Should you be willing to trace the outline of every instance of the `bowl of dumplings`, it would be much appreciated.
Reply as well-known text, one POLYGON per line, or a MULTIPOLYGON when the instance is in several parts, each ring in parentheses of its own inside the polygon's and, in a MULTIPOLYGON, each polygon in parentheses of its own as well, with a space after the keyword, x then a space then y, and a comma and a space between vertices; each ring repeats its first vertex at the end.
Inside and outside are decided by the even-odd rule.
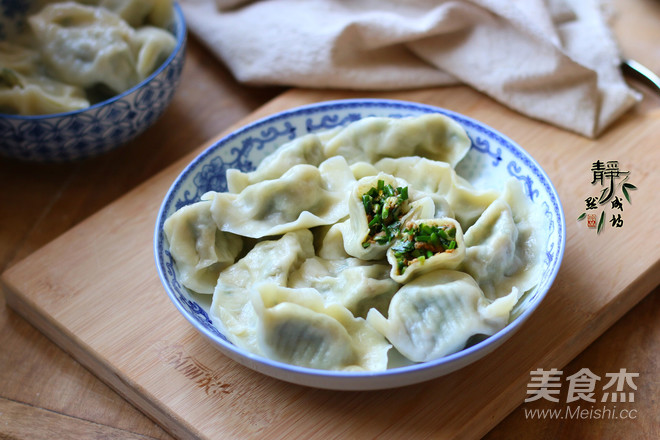
POLYGON ((98 155, 124 144, 133 139, 152 125, 170 103, 180 78, 185 56, 186 28, 183 15, 178 5, 169 0, 95 0, 61 1, 34 0, 21 2, 1 2, 0 7, 0 140, 0 155, 28 161, 61 162, 82 159, 98 155))
POLYGON ((554 281, 564 253, 565 223, 560 200, 548 176, 523 148, 488 126, 455 112, 418 103, 392 100, 359 99, 321 102, 277 113, 234 131, 204 151, 180 173, 165 196, 157 217, 154 235, 154 254, 159 276, 173 304, 188 322, 229 358, 260 373, 299 385, 338 390, 368 390, 398 387, 433 379, 468 365, 499 347, 530 317, 554 281))

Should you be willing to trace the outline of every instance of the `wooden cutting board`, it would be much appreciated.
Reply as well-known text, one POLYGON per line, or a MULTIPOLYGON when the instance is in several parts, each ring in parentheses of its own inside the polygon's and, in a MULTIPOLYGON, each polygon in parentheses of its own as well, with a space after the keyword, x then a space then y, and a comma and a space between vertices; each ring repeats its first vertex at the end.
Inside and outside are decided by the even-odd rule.
POLYGON ((660 111, 628 114, 595 142, 516 114, 466 86, 406 92, 366 94, 294 90, 276 98, 247 119, 252 120, 286 108, 322 100, 359 97, 379 97, 410 100, 440 106, 471 116, 504 133, 527 149, 547 172, 559 192, 567 221, 567 247, 560 273, 545 300, 517 334, 489 356, 455 373, 426 383, 397 389, 368 392, 343 392, 320 390, 293 385, 260 375, 225 358, 176 311, 159 282, 153 260, 152 237, 158 208, 169 186, 187 163, 213 140, 3 273, 2 282, 8 304, 113 388, 178 438, 425 438, 479 438, 524 401, 531 370, 561 368, 660 283, 660 236, 656 224, 660 211, 655 195, 660 182, 656 167, 660 162, 660 111), (632 203, 623 202, 623 227, 615 228, 608 221, 600 234, 576 218, 585 210, 585 198, 599 194, 591 183, 593 162, 619 161, 620 170, 630 171, 629 181, 638 188, 630 193, 632 203))

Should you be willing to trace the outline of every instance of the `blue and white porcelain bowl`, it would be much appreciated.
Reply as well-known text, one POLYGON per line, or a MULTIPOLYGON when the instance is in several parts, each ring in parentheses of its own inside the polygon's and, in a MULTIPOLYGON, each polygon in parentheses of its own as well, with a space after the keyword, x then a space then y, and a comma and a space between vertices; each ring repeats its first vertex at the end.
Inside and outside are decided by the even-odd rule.
POLYGON ((365 99, 322 102, 281 112, 255 122, 228 135, 207 149, 189 164, 175 181, 163 201, 156 223, 154 239, 155 260, 160 278, 171 300, 189 322, 228 357, 254 370, 285 381, 320 388, 348 390, 365 390, 398 387, 439 377, 473 362, 494 350, 510 337, 533 312, 542 300, 555 279, 563 256, 565 244, 565 224, 561 204, 556 191, 547 175, 530 155, 513 141, 491 128, 471 118, 443 109, 417 103, 389 100, 365 99), (505 181, 512 176, 522 181, 527 196, 542 210, 547 219, 547 244, 542 257, 542 276, 539 283, 531 293, 523 297, 513 310, 511 323, 498 333, 464 350, 433 361, 395 368, 376 373, 324 371, 285 364, 258 356, 231 344, 214 324, 209 314, 211 296, 192 293, 182 286, 177 278, 177 268, 168 250, 163 229, 164 221, 178 209, 199 200, 200 196, 208 191, 227 191, 226 169, 237 168, 244 171, 253 170, 260 161, 279 146, 301 135, 342 126, 368 116, 402 117, 419 115, 432 112, 443 113, 462 124, 472 141, 471 149, 457 167, 457 172, 479 188, 501 189, 505 181))
MULTIPOLYGON (((84 109, 70 112, 35 116, 23 116, 0 113, 0 154, 22 160, 46 162, 61 162, 81 159, 101 154, 126 143, 141 134, 159 118, 171 101, 180 78, 185 59, 186 27, 183 14, 179 5, 174 3, 174 21, 170 30, 175 35, 177 42, 174 50, 162 65, 143 81, 122 93, 84 109)), ((39 0, 25 1, 0 1, 0 40, 5 40, 25 26, 25 17, 39 5, 39 0)))

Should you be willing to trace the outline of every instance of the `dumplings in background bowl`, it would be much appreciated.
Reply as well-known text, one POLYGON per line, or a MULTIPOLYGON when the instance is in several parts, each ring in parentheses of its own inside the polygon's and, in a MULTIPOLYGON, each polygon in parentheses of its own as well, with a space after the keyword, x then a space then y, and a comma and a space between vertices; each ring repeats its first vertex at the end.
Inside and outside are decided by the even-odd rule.
POLYGON ((185 58, 186 28, 181 8, 170 0, 133 0, 111 1, 107 0, 53 1, 34 0, 23 2, 6 2, 0 6, 0 154, 23 160, 49 162, 59 162, 86 158, 106 152, 133 139, 154 123, 170 103, 180 78, 185 58))
POLYGON ((360 99, 322 102, 274 114, 231 133, 203 152, 184 169, 164 198, 155 227, 154 250, 157 269, 165 290, 178 310, 203 335, 230 358, 258 372, 293 383, 326 389, 363 390, 399 387, 439 377, 471 363, 500 346, 528 319, 553 283, 562 260, 565 243, 565 225, 560 201, 549 178, 529 154, 507 137, 473 119, 444 109, 405 101, 360 99), (391 187, 388 205, 418 231, 443 227, 459 254, 429 256, 424 263, 414 259, 408 267, 395 269, 397 261, 391 253, 407 233, 388 224, 388 241, 350 226, 360 209, 354 189, 371 184, 391 187), (462 327, 450 336, 442 334, 456 318, 462 327), (445 151, 428 145, 460 145, 445 151), (319 347, 300 345, 302 340, 319 342, 319 347), (409 324, 429 318, 424 327, 409 324), (444 118, 447 129, 435 122, 444 118), (349 244, 358 236, 360 244, 349 244))

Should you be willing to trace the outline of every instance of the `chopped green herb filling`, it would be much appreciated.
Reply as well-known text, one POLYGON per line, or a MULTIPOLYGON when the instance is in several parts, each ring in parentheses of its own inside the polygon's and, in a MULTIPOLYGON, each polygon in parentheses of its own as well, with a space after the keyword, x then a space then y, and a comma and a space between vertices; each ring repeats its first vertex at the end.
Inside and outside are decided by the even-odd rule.
POLYGON ((369 230, 369 234, 367 238, 362 244, 363 248, 368 248, 374 242, 381 245, 389 244, 392 240, 398 236, 401 225, 400 217, 407 212, 408 187, 394 187, 379 179, 376 186, 369 189, 366 193, 362 195, 362 201, 367 217, 369 230))
POLYGON ((399 273, 403 274, 407 268, 415 261, 423 262, 427 259, 439 253, 447 252, 450 253, 457 247, 456 236, 456 228, 450 225, 444 225, 438 226, 421 223, 413 228, 405 228, 402 232, 401 237, 392 247, 397 263, 399 273))

